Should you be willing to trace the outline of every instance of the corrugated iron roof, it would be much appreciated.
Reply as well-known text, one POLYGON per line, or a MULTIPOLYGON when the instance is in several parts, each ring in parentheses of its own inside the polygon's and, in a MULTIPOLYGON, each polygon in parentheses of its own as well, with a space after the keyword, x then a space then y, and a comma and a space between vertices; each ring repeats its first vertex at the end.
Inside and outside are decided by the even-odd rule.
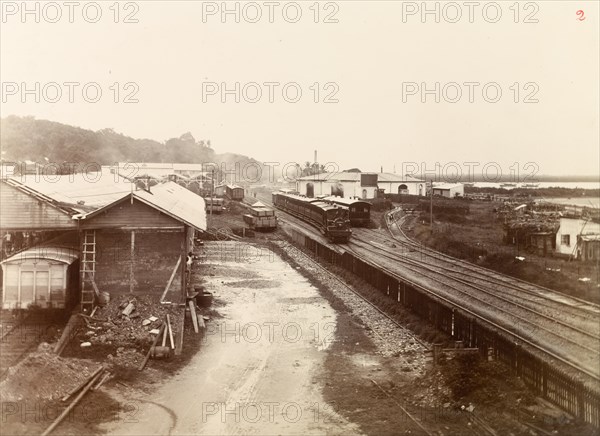
POLYGON ((44 195, 58 202, 70 205, 78 211, 83 212, 109 204, 129 193, 134 189, 131 182, 119 175, 111 173, 108 168, 103 167, 101 172, 80 173, 68 175, 54 175, 42 176, 34 175, 20 176, 14 179, 23 185, 44 195))
POLYGON ((173 182, 157 185, 153 187, 151 192, 143 191, 134 191, 133 196, 157 208, 176 219, 183 221, 187 224, 199 230, 207 230, 207 224, 204 199, 200 196, 181 186, 173 182))
POLYGON ((37 259, 42 260, 51 260, 63 263, 69 265, 79 258, 79 252, 73 249, 61 247, 45 246, 36 246, 18 253, 0 262, 2 264, 16 262, 26 260, 33 260, 37 259))
POLYGON ((167 183, 156 185, 151 188, 151 192, 143 190, 138 190, 120 197, 111 203, 101 208, 89 213, 79 215, 74 218, 83 220, 91 218, 96 215, 118 203, 130 195, 142 202, 172 217, 177 220, 202 231, 207 229, 207 225, 205 207, 205 200, 200 196, 179 185, 174 182, 167 182, 167 183))
POLYGON ((595 241, 600 241, 600 234, 582 234, 584 235, 580 235, 581 240, 588 242, 595 241))
POLYGON ((359 199, 354 199, 335 196, 324 196, 323 200, 335 202, 339 204, 342 204, 348 206, 352 205, 356 203, 368 203, 364 201, 359 199))

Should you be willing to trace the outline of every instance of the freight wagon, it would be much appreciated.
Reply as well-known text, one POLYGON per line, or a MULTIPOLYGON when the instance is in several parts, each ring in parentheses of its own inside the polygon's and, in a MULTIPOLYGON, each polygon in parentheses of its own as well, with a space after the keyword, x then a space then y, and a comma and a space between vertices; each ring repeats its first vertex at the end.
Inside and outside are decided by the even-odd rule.
POLYGON ((242 201, 244 197, 244 188, 240 187, 236 185, 226 185, 225 190, 225 196, 231 200, 238 201, 242 201))
POLYGON ((209 197, 205 198, 205 205, 206 203, 205 209, 207 213, 208 214, 213 213, 218 214, 222 213, 224 206, 224 200, 221 198, 211 197, 209 197))
POLYGON ((286 194, 282 192, 277 192, 272 194, 273 204, 288 213, 295 216, 319 229, 321 233, 327 237, 331 242, 347 242, 351 234, 350 224, 347 207, 322 200, 321 201, 301 196, 286 194))
POLYGON ((250 207, 248 214, 243 215, 244 222, 252 229, 259 230, 274 230, 277 226, 277 219, 275 215, 275 211, 272 209, 259 202, 250 207))

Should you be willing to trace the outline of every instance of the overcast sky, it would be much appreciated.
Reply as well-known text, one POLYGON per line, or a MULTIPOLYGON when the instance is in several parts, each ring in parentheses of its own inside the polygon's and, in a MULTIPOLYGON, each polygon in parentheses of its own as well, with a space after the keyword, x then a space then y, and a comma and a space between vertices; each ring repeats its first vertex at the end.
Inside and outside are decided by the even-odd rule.
POLYGON ((190 130, 197 139, 210 139, 215 151, 243 153, 262 161, 303 162, 313 159, 313 150, 318 149, 320 163, 335 162, 339 168, 358 167, 365 170, 401 171, 402 163, 448 164, 455 161, 465 170, 464 162, 497 163, 505 175, 516 165, 525 173, 527 162, 536 162, 539 174, 599 174, 599 9, 596 0, 523 2, 515 9, 512 1, 482 2, 471 11, 462 1, 448 6, 446 2, 427 2, 429 9, 440 9, 440 23, 433 13, 422 18, 419 2, 394 2, 338 1, 312 6, 314 2, 299 2, 302 15, 294 24, 298 8, 286 1, 274 6, 271 24, 268 5, 262 2, 251 4, 228 2, 228 8, 240 7, 239 24, 234 14, 221 16, 221 2, 163 1, 120 3, 117 17, 112 2, 100 2, 101 16, 95 24, 97 7, 80 1, 70 20, 68 4, 28 2, 30 9, 40 6, 39 24, 34 13, 22 17, 21 2, 2 2, 0 75, 3 89, 1 115, 29 115, 95 130, 109 127, 132 137, 165 140, 190 130), (98 103, 86 102, 81 91, 87 83, 88 99, 93 101, 97 87, 103 91, 98 103), (240 82, 239 104, 233 94, 222 95, 223 85, 232 90, 240 82), (435 91, 422 103, 422 84, 435 91), (39 81, 40 91, 22 95, 23 84, 32 90, 39 81), (78 82, 70 102, 68 82, 78 82), (259 84, 263 96, 255 103, 257 87, 252 82, 259 84), (52 82, 60 83, 61 97, 55 104, 57 87, 52 82), (298 89, 303 93, 299 101, 292 103, 298 89), (260 9, 262 16, 258 23, 251 23, 260 9), (435 102, 436 81, 439 85, 439 103, 435 102), (493 104, 498 89, 502 92, 500 100, 493 104), (127 96, 138 103, 123 103, 127 96))

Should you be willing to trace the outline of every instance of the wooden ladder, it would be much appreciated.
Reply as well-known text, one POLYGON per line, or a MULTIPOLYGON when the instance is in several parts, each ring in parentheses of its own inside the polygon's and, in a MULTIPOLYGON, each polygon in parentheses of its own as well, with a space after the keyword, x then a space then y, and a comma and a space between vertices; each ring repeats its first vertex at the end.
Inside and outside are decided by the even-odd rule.
POLYGON ((96 234, 95 230, 85 230, 84 232, 82 246, 82 257, 80 269, 81 281, 81 313, 89 313, 93 310, 95 293, 94 288, 94 281, 96 262, 96 234))

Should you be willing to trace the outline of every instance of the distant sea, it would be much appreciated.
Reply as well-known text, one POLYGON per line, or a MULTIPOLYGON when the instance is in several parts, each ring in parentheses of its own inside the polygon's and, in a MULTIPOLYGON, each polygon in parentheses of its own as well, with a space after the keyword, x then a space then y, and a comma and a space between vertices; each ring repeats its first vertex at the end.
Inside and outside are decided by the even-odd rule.
MULTIPOLYGON (((577 197, 563 198, 543 198, 544 201, 564 205, 571 205, 580 207, 587 206, 587 207, 600 208, 600 198, 589 196, 581 197, 577 197)), ((572 182, 558 181, 556 182, 536 182, 537 188, 549 188, 554 187, 574 189, 600 189, 600 182, 572 182)), ((501 183, 475 182, 473 187, 478 187, 503 188, 509 190, 515 188, 508 186, 501 186, 501 183)), ((523 187, 527 188, 527 186, 523 186, 523 183, 519 183, 516 187, 523 187)))
MULTIPOLYGON (((580 189, 600 189, 600 182, 575 182, 557 181, 555 182, 535 182, 538 188, 546 188, 555 187, 573 189, 577 188, 580 189)), ((515 187, 505 186, 500 186, 505 183, 478 182, 474 182, 474 186, 484 188, 484 187, 495 188, 513 189, 515 187)), ((516 183, 517 187, 523 187, 527 188, 527 186, 522 186, 527 183, 516 183)))

